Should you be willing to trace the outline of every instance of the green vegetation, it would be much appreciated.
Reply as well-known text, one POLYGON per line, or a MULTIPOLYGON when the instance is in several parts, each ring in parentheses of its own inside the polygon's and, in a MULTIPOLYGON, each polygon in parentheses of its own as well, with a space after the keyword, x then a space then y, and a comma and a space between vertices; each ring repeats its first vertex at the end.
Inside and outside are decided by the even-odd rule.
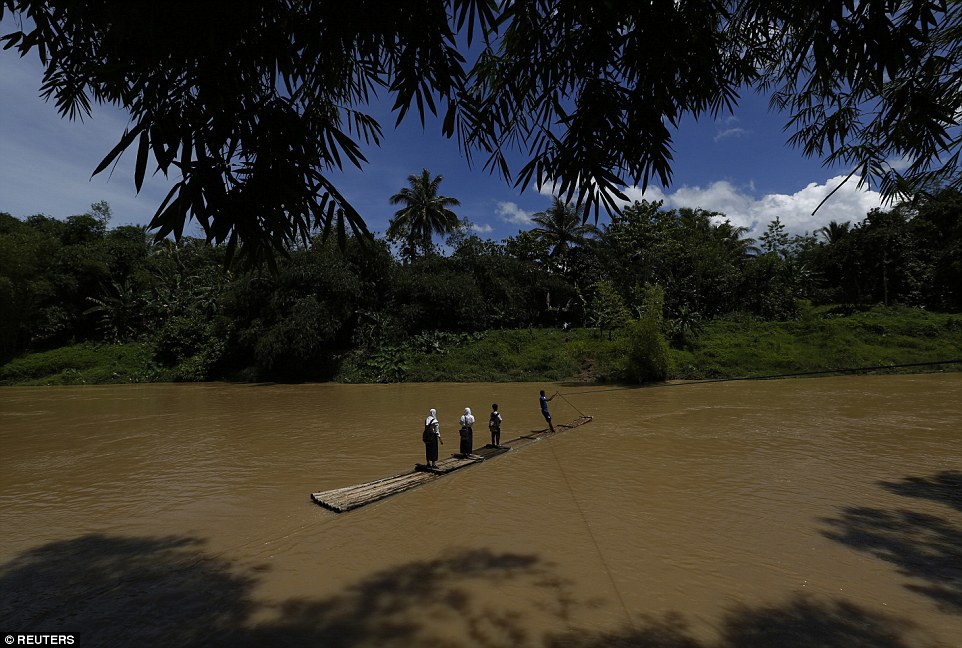
POLYGON ((646 285, 644 304, 638 320, 630 323, 627 333, 625 380, 636 383, 663 381, 669 376, 669 349, 664 334, 664 289, 658 285, 646 285))
POLYGON ((456 214, 447 208, 461 205, 457 199, 439 195, 438 188, 443 177, 439 175, 432 178, 428 170, 424 168, 420 176, 412 175, 408 177, 409 186, 402 189, 390 198, 391 205, 403 205, 390 221, 386 234, 388 241, 401 244, 400 257, 410 260, 435 252, 433 241, 433 234, 445 236, 457 230, 460 224, 456 214))
MULTIPOLYGON (((501 381, 644 382, 666 378, 688 380, 750 377, 859 368, 883 371, 894 365, 962 359, 962 316, 939 314, 903 307, 879 307, 845 315, 835 307, 806 308, 801 319, 786 321, 764 321, 752 316, 730 316, 706 323, 696 343, 685 349, 670 349, 650 327, 650 321, 641 320, 610 338, 593 329, 539 329, 499 330, 470 334, 436 334, 416 336, 406 343, 367 354, 357 352, 343 362, 335 380, 350 383, 379 382, 497 382, 501 381)), ((0 367, 0 384, 39 385, 117 383, 175 380, 178 372, 156 366, 146 345, 131 343, 120 345, 86 343, 25 356, 0 367)), ((961 364, 906 369, 902 371, 962 370, 961 364)))
POLYGON ((936 314, 962 311, 962 194, 950 189, 886 211, 874 210, 856 225, 834 223, 816 236, 789 236, 776 218, 757 245, 718 214, 695 209, 664 210, 659 203, 638 202, 602 228, 580 228, 577 208, 555 203, 532 229, 498 243, 473 236, 465 222, 447 238, 448 256, 435 249, 429 228, 417 224, 417 244, 400 239, 411 251, 395 257, 387 241, 315 236, 310 245, 289 249, 273 273, 238 271, 225 263, 226 249, 194 239, 150 241, 143 228, 109 228, 110 210, 104 203, 63 221, 39 215, 22 220, 0 213, 0 358, 3 382, 268 380, 369 382, 568 379, 635 382, 900 364, 956 357, 956 316, 936 314), (125 361, 114 359, 112 348, 141 349, 125 361), (90 363, 92 348, 106 354, 104 363, 90 363), (570 329, 560 341, 557 330, 570 329))
POLYGON ((623 349, 621 342, 599 338, 595 331, 584 329, 563 332, 557 329, 522 329, 518 330, 495 330, 472 335, 450 336, 432 336, 431 341, 423 338, 393 349, 391 353, 401 371, 395 374, 372 373, 370 368, 380 368, 384 352, 360 362, 348 363, 337 379, 346 382, 365 382, 396 378, 413 382, 453 381, 459 382, 487 381, 556 381, 568 379, 613 380, 619 378, 617 368, 623 349))
MULTIPOLYGON (((750 316, 731 316, 706 323, 696 343, 685 349, 669 349, 643 318, 611 339, 589 328, 566 331, 555 329, 504 330, 438 340, 433 345, 415 344, 395 349, 393 357, 403 370, 391 377, 414 382, 450 381, 455 382, 539 381, 620 382, 647 382, 651 380, 729 378, 862 368, 884 371, 893 365, 962 359, 962 316, 928 313, 919 309, 879 307, 848 315, 840 314, 835 307, 807 308, 802 319, 786 321, 766 321, 750 316)), ((346 382, 377 382, 378 374, 359 370, 356 357, 336 379, 346 382)), ((941 367, 951 371, 962 371, 962 364, 941 367)), ((906 369, 925 372, 939 367, 906 369)))
POLYGON ((0 367, 0 385, 66 385, 149 382, 167 380, 172 377, 159 370, 151 360, 149 349, 138 343, 115 344, 93 343, 83 343, 47 351, 29 354, 14 360, 0 367))
MULTIPOLYGON (((928 312, 904 307, 890 308, 881 307, 846 315, 831 307, 807 308, 799 319, 788 321, 761 321, 756 318, 735 316, 717 319, 706 326, 693 348, 672 350, 672 377, 682 379, 696 379, 753 376, 871 367, 881 369, 886 366, 962 359, 962 317, 928 312)), ((962 365, 945 365, 945 370, 962 371, 962 365)))

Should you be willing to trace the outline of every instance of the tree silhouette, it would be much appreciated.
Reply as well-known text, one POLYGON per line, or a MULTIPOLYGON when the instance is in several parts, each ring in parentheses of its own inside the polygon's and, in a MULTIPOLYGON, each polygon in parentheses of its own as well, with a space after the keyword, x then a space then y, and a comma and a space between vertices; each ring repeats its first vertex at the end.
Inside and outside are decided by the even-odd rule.
POLYGON ((586 240, 599 234, 597 227, 585 222, 584 210, 579 207, 564 203, 561 199, 555 196, 552 200, 552 205, 547 210, 533 214, 532 219, 538 226, 531 230, 532 235, 546 243, 550 249, 549 256, 558 258, 563 272, 566 268, 566 257, 573 248, 584 244, 586 240))
POLYGON ((359 0, 349 3, 267 1, 235 4, 172 2, 78 3, 59 0, 2 0, 0 19, 9 13, 20 28, 3 36, 4 46, 25 55, 37 51, 45 68, 40 91, 68 118, 82 117, 96 100, 130 112, 131 124, 94 172, 106 170, 125 150, 135 151, 135 185, 140 189, 150 160, 175 183, 150 223, 158 236, 181 235, 189 217, 203 226, 209 238, 258 261, 317 230, 350 226, 357 235, 368 233, 363 220, 330 177, 345 164, 364 166, 363 147, 381 143, 382 126, 365 110, 377 90, 391 100, 399 123, 414 106, 421 118, 443 111, 441 133, 457 139, 468 159, 483 155, 485 169, 499 173, 519 187, 555 185, 567 201, 617 212, 626 185, 671 184, 673 132, 685 121, 732 111, 742 92, 758 90, 772 95, 772 106, 786 114, 793 146, 877 185, 886 196, 910 194, 938 182, 961 188, 959 110, 962 104, 961 8, 944 0, 898 0, 856 3, 851 0, 732 0, 728 2, 644 2, 445 0, 359 0), (907 160, 909 168, 899 172, 892 160, 907 160))
POLYGON ((385 234, 390 241, 402 243, 402 256, 410 260, 418 256, 430 254, 433 250, 432 238, 434 234, 445 236, 456 231, 461 224, 456 214, 447 208, 461 205, 457 199, 439 195, 438 189, 443 176, 439 175, 432 178, 428 170, 424 168, 420 175, 409 175, 408 180, 409 185, 390 197, 391 204, 404 206, 395 213, 385 234))
POLYGON ((834 220, 831 220, 828 225, 818 229, 816 233, 821 235, 825 238, 825 242, 830 245, 837 245, 846 236, 850 233, 850 223, 846 221, 841 224, 834 220))
POLYGON ((884 489, 906 498, 929 500, 952 509, 944 515, 937 515, 908 508, 887 509, 864 507, 844 507, 838 517, 824 520, 829 526, 823 533, 826 537, 877 557, 896 566, 898 572, 910 578, 906 588, 931 598, 946 612, 962 615, 962 528, 957 513, 962 510, 962 497, 958 488, 962 485, 962 472, 946 471, 927 477, 910 476, 896 482, 878 482, 884 489))

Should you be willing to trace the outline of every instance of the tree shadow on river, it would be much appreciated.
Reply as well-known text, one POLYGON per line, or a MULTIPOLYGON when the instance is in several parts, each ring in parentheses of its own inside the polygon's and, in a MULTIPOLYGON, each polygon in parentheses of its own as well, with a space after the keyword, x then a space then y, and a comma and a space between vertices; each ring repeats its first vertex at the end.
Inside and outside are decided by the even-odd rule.
POLYGON ((37 633, 75 633, 78 645, 203 646, 388 646, 598 648, 605 646, 651 648, 721 648, 779 646, 791 648, 807 646, 904 648, 904 636, 913 629, 911 622, 842 601, 795 596, 777 605, 731 609, 722 621, 719 640, 708 643, 697 641, 680 612, 661 618, 639 617, 632 626, 609 632, 573 629, 573 611, 588 606, 600 606, 606 603, 578 599, 573 584, 558 577, 551 565, 536 556, 475 550, 454 552, 430 561, 414 561, 372 575, 332 596, 291 600, 275 605, 256 602, 254 592, 264 566, 242 567, 204 551, 203 541, 182 537, 134 538, 91 535, 31 549, 0 568, 0 628, 6 631, 37 633), (545 634, 532 630, 525 612, 511 608, 511 595, 504 594, 494 602, 481 600, 473 587, 480 582, 488 592, 524 592, 525 600, 547 616, 559 630, 545 634), (441 637, 432 630, 431 618, 457 619, 464 629, 461 638, 441 637))
MULTIPOLYGON (((943 612, 962 614, 962 524, 947 517, 901 508, 887 510, 867 507, 849 507, 842 510, 839 518, 822 520, 833 528, 823 532, 825 536, 896 565, 900 573, 917 581, 906 584, 906 588, 934 599, 943 612)), ((929 500, 962 512, 962 472, 948 471, 929 477, 907 477, 897 482, 878 482, 881 487, 897 495, 909 498, 929 500)), ((953 511, 948 511, 947 516, 954 516, 953 511)))
POLYGON ((703 642, 695 640, 682 614, 673 613, 660 619, 649 617, 629 629, 608 633, 571 632, 549 637, 545 643, 546 648, 835 648, 905 648, 911 644, 905 636, 917 628, 910 622, 888 614, 873 612, 851 603, 839 600, 821 601, 802 595, 796 595, 778 605, 756 607, 740 606, 730 611, 721 622, 719 641, 703 642))
POLYGON ((255 608, 248 596, 256 582, 255 572, 238 573, 228 561, 203 553, 203 541, 182 537, 131 538, 89 534, 72 540, 50 543, 28 551, 0 568, 0 627, 5 631, 40 633, 76 633, 78 645, 179 645, 200 643, 208 636, 230 631, 244 623, 255 608))

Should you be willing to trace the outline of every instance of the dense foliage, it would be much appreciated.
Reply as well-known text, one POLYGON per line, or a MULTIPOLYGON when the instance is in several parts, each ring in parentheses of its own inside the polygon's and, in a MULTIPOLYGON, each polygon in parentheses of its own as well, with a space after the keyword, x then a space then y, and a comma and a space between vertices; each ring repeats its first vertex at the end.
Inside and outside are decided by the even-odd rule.
POLYGON ((74 343, 142 342, 149 348, 154 375, 187 381, 219 377, 286 380, 329 379, 346 366, 358 380, 387 381, 405 378, 408 352, 441 352, 474 335, 494 329, 591 327, 602 334, 625 330, 639 356, 633 358, 623 378, 650 379, 665 375, 664 340, 681 350, 693 345, 704 323, 722 317, 742 316, 765 320, 797 318, 806 303, 833 304, 835 313, 851 313, 874 304, 911 306, 946 312, 962 312, 962 193, 947 188, 931 198, 869 213, 859 223, 834 223, 813 235, 789 236, 777 218, 756 242, 717 214, 695 209, 665 210, 658 203, 638 202, 600 229, 564 236, 561 248, 558 228, 539 227, 498 242, 480 239, 463 229, 448 238, 449 253, 397 259, 386 241, 348 237, 342 250, 332 238, 315 237, 309 245, 291 249, 275 273, 233 272, 224 264, 225 249, 191 238, 153 242, 142 227, 109 227, 110 207, 100 202, 87 213, 60 220, 37 214, 24 220, 0 213, 0 362, 31 350, 51 349, 74 343))
POLYGON ((673 133, 683 121, 730 111, 743 93, 763 91, 786 117, 791 142, 805 153, 878 184, 885 196, 907 195, 948 182, 959 189, 962 33, 962 4, 943 0, 661 0, 649 2, 599 2, 592 0, 363 0, 324 2, 77 2, 71 0, 1 0, 0 19, 11 16, 2 43, 23 55, 37 53, 45 68, 40 90, 68 117, 84 116, 93 101, 115 105, 130 114, 130 126, 94 172, 104 171, 124 150, 136 151, 135 183, 139 189, 150 165, 176 182, 150 224, 160 237, 181 234, 189 217, 200 223, 211 241, 271 263, 275 253, 323 228, 366 233, 364 221, 331 181, 343 164, 364 165, 364 148, 380 143, 383 128, 368 112, 373 95, 391 100, 399 122, 414 107, 421 117, 442 112, 441 131, 518 187, 554 186, 568 201, 615 211, 623 186, 671 182, 673 133))

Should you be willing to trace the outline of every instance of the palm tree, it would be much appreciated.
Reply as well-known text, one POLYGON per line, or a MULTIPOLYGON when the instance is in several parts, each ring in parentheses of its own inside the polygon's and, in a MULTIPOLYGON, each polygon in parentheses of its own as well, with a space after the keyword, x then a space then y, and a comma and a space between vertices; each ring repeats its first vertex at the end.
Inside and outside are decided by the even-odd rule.
POLYGON ((438 187, 443 177, 439 175, 433 178, 427 169, 423 169, 421 175, 412 175, 407 178, 410 186, 402 189, 390 198, 391 205, 403 205, 390 221, 386 234, 389 241, 402 243, 401 255, 410 260, 419 254, 426 255, 433 251, 432 238, 434 233, 443 236, 456 230, 460 224, 459 217, 447 207, 461 205, 457 199, 438 195, 438 187))
POLYGON ((598 227, 585 223, 580 206, 572 206, 564 203, 557 197, 553 197, 552 205, 549 209, 534 214, 532 220, 540 226, 531 230, 532 235, 547 242, 551 249, 549 256, 554 257, 559 255, 564 257, 571 248, 584 243, 586 239, 599 233, 598 227))
POLYGON ((745 236, 749 232, 749 228, 742 226, 734 226, 727 220, 715 227, 715 231, 717 235, 727 246, 732 251, 739 257, 753 256, 758 254, 760 250, 756 245, 755 239, 745 236))
POLYGON ((102 294, 100 298, 88 296, 86 299, 94 305, 84 311, 84 315, 97 314, 99 321, 99 327, 107 340, 118 343, 128 340, 138 328, 138 324, 143 313, 141 296, 135 291, 128 277, 121 282, 112 281, 108 284, 101 283, 102 294))
POLYGON ((828 225, 817 230, 816 233, 822 235, 826 240, 826 244, 833 245, 838 243, 850 233, 850 222, 845 222, 840 224, 833 219, 828 225))

